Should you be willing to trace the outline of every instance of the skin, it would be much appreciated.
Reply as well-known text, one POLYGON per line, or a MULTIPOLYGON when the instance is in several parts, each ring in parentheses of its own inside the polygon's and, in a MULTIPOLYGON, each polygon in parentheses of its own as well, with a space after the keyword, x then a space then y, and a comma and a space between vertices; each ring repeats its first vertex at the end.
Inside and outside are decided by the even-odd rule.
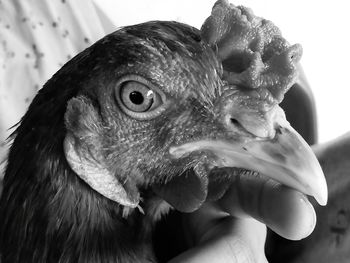
POLYGON ((217 202, 205 204, 202 208, 195 212, 184 217, 184 222, 194 247, 170 261, 171 263, 182 262, 190 263, 201 262, 213 262, 217 263, 232 262, 239 262, 260 263, 267 262, 264 251, 266 235, 266 226, 276 231, 277 233, 286 238, 295 240, 304 238, 309 235, 314 228, 316 219, 314 210, 311 204, 307 201, 296 191, 276 183, 269 179, 263 178, 259 180, 253 180, 249 178, 241 181, 239 185, 233 184, 225 196, 217 202), (253 193, 247 202, 245 193, 253 193), (260 189, 263 191, 253 191, 250 189, 260 189))
MULTIPOLYGON (((275 183, 270 179, 262 178, 258 180, 248 179, 242 180, 240 184, 233 184, 225 196, 220 200, 214 203, 208 203, 196 212, 184 216, 185 231, 189 232, 189 241, 193 247, 170 261, 170 263, 186 262, 184 263, 211 262, 219 263, 234 262, 261 263, 267 262, 264 250, 266 238, 266 226, 285 238, 294 240, 303 239, 312 233, 311 237, 302 241, 302 246, 306 247, 308 252, 296 257, 303 262, 330 262, 334 260, 346 260, 348 252, 339 247, 337 251, 327 253, 327 261, 322 261, 325 255, 323 241, 332 241, 332 236, 325 231, 324 227, 315 227, 316 221, 315 212, 312 205, 301 196, 297 191, 275 183), (246 198, 247 193, 251 194, 251 198, 246 198), (255 191, 251 189, 262 189, 262 191, 255 191), (316 242, 319 246, 313 246, 316 242), (318 249, 320 245, 322 252, 318 249)), ((342 190, 340 184, 336 185, 336 181, 348 182, 349 163, 347 157, 350 151, 350 132, 328 143, 315 145, 313 149, 324 171, 330 186, 331 191, 338 192, 342 190)), ((318 209, 317 213, 320 226, 326 224, 331 211, 325 213, 318 209)), ((337 197, 330 194, 330 202, 337 197)), ((284 247, 287 252, 290 247, 284 247)), ((333 210, 329 206, 326 210, 333 210)))
POLYGON ((315 262, 322 263, 332 262, 343 263, 348 262, 350 257, 349 244, 350 239, 349 224, 350 172, 350 164, 349 160, 350 152, 350 132, 328 142, 316 145, 313 148, 324 171, 327 181, 329 189, 329 199, 326 207, 316 207, 317 219, 318 222, 313 233, 307 238, 297 243, 285 242, 283 246, 279 244, 278 252, 274 256, 274 262, 279 262, 288 255, 289 263, 315 262))

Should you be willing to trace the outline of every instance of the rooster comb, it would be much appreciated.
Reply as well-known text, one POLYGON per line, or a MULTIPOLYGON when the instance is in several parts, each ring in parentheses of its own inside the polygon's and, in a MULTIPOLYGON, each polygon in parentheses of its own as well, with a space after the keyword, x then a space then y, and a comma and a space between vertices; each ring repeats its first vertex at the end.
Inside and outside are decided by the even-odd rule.
POLYGON ((291 45, 282 37, 279 29, 271 22, 262 18, 255 16, 252 11, 248 8, 231 4, 226 0, 218 0, 214 6, 210 17, 206 20, 201 29, 202 38, 213 48, 224 69, 223 79, 230 87, 234 86, 241 90, 250 91, 249 93, 260 100, 264 100, 266 105, 272 105, 279 104, 288 90, 295 82, 298 74, 297 68, 297 64, 301 57, 302 53, 302 49, 299 44, 291 45))

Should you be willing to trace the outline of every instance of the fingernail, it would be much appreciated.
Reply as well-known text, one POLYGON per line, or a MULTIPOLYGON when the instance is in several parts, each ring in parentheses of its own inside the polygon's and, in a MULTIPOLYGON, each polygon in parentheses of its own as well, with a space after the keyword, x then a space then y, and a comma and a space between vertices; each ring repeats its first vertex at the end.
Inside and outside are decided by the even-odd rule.
POLYGON ((270 196, 270 205, 265 210, 263 216, 265 219, 266 223, 273 231, 287 239, 295 240, 299 240, 304 238, 311 234, 314 229, 316 222, 316 214, 313 207, 305 195, 293 189, 281 185, 281 190, 270 196))
POLYGON ((305 238, 310 235, 313 231, 316 225, 316 221, 317 219, 315 211, 312 205, 309 201, 305 195, 301 194, 300 193, 301 199, 300 197, 300 202, 301 202, 303 206, 305 206, 307 210, 308 210, 311 215, 308 217, 309 221, 309 227, 306 227, 306 231, 304 236, 300 238, 305 238))

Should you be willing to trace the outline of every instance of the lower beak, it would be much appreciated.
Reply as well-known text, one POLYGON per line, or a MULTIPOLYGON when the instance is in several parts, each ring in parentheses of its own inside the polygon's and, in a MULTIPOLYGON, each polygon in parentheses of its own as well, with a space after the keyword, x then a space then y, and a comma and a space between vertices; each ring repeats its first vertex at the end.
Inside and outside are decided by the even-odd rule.
POLYGON ((169 152, 177 159, 184 155, 196 151, 209 151, 215 154, 216 158, 215 162, 215 166, 220 167, 233 167, 242 168, 258 172, 267 176, 285 185, 295 189, 307 195, 313 196, 320 205, 326 205, 328 196, 327 184, 322 170, 317 159, 311 149, 301 136, 286 122, 281 126, 277 126, 275 135, 273 139, 264 139, 257 137, 249 142, 239 143, 232 143, 224 141, 205 140, 187 143, 180 146, 172 147, 169 152))

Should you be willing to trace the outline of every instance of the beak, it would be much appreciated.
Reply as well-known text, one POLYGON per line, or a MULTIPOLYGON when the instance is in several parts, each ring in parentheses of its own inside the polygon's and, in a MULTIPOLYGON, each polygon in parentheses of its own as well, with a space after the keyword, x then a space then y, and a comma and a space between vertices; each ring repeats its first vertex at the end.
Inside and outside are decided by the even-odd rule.
POLYGON ((172 147, 169 153, 176 158, 180 158, 186 154, 196 151, 207 151, 211 152, 217 157, 213 164, 218 167, 233 167, 242 168, 258 172, 267 176, 285 185, 295 189, 307 195, 313 196, 320 205, 326 205, 328 196, 327 184, 322 170, 317 159, 311 149, 301 136, 293 129, 287 121, 283 121, 275 124, 275 133, 273 139, 256 137, 252 140, 247 140, 244 142, 231 142, 220 140, 206 140, 187 143, 180 146, 172 147))

